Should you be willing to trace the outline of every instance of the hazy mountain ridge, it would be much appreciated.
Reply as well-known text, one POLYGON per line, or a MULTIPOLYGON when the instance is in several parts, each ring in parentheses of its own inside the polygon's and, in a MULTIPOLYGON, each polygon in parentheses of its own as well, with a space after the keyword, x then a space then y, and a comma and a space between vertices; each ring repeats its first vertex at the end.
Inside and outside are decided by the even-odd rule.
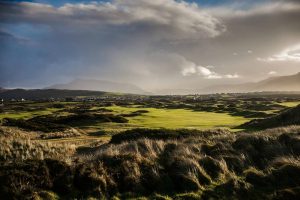
POLYGON ((220 85, 210 86, 205 88, 201 90, 202 93, 206 93, 237 92, 251 92, 272 91, 300 91, 300 72, 296 74, 288 76, 281 76, 273 77, 257 82, 251 82, 242 84, 220 85))
POLYGON ((21 98, 28 99, 32 99, 30 100, 39 99, 60 98, 74 97, 81 96, 99 96, 108 94, 109 93, 98 91, 94 91, 74 90, 68 90, 48 89, 34 89, 30 90, 20 89, 10 89, 6 90, 0 90, 0 98, 3 99, 23 99, 21 98))
POLYGON ((66 84, 58 84, 45 88, 48 89, 56 89, 77 90, 87 90, 94 91, 115 92, 126 93, 139 94, 143 94, 148 93, 134 84, 124 83, 115 82, 111 81, 86 79, 76 79, 66 84))
MULTIPOLYGON (((37 90, 7 89, 0 87, 0 98, 26 98, 37 97, 40 95, 45 98, 48 97, 57 97, 80 96, 84 96, 99 95, 98 93, 112 92, 138 94, 151 94, 132 84, 112 82, 111 81, 95 80, 91 80, 77 79, 66 84, 59 84, 53 85, 44 89, 37 90)), ((211 86, 201 89, 165 89, 154 91, 154 94, 165 95, 174 95, 179 94, 183 95, 192 94, 196 94, 231 93, 266 92, 296 92, 300 91, 300 72, 294 75, 271 77, 267 79, 257 82, 253 82, 238 84, 217 85, 211 86)))

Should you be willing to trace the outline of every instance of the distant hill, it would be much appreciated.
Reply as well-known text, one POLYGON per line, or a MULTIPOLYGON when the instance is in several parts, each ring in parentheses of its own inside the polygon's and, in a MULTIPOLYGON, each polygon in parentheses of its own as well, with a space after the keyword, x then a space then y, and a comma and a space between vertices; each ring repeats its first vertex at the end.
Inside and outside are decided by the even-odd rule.
POLYGON ((300 91, 300 72, 294 75, 286 76, 284 76, 272 77, 265 80, 259 82, 249 83, 240 84, 224 85, 220 85, 212 86, 205 88, 200 92, 205 93, 220 93, 224 92, 228 93, 237 92, 251 92, 272 91, 300 91))
POLYGON ((237 128, 245 128, 258 129, 262 129, 278 127, 292 125, 300 125, 300 105, 296 106, 298 107, 291 108, 287 110, 286 110, 279 114, 275 116, 263 119, 255 119, 240 126, 237 128))
POLYGON ((73 97, 82 96, 99 96, 107 94, 109 94, 105 92, 95 91, 91 91, 71 90, 66 90, 48 89, 42 90, 38 89, 34 90, 14 89, 10 89, 12 90, 0 90, 0 99, 5 99, 9 100, 10 99, 23 99, 21 98, 32 100, 40 99, 59 98, 73 97))
POLYGON ((158 95, 186 95, 193 94, 197 93, 195 89, 158 89, 160 90, 156 90, 152 92, 158 95))
POLYGON ((121 83, 109 81, 99 80, 80 79, 76 79, 66 84, 59 84, 48 87, 45 89, 57 89, 78 90, 86 90, 95 91, 116 92, 125 93, 138 94, 145 94, 146 92, 140 88, 135 85, 126 83, 121 83))

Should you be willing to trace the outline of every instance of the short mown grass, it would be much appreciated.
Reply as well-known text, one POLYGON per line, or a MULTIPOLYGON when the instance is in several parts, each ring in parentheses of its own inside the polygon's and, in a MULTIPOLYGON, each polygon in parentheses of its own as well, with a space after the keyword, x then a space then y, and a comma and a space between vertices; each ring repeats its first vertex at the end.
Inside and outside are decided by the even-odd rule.
POLYGON ((292 102, 287 102, 277 103, 280 105, 288 107, 294 107, 300 105, 300 101, 296 101, 292 102))
MULTIPOLYGON (((116 126, 115 127, 116 128, 136 127, 147 128, 166 128, 173 129, 186 128, 197 129, 220 128, 232 128, 246 122, 250 120, 243 117, 237 116, 232 116, 226 113, 203 112, 199 112, 190 110, 182 109, 166 109, 146 108, 126 107, 114 106, 105 108, 113 110, 117 114, 127 114, 135 111, 142 110, 146 110, 150 112, 141 114, 143 115, 132 117, 128 117, 129 122, 126 126, 122 125, 122 127, 116 126)), ((106 124, 105 127, 113 127, 111 124, 106 124)))
POLYGON ((0 120, 4 119, 5 118, 22 119, 28 119, 37 116, 53 114, 55 112, 60 110, 61 109, 53 108, 48 108, 44 110, 34 111, 27 111, 13 112, 1 113, 0 116, 0 120))

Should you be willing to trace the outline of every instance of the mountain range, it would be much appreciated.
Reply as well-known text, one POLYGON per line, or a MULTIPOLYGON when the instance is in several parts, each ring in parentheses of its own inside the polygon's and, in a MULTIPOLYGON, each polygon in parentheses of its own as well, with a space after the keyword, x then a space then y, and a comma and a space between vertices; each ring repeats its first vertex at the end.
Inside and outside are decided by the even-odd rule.
POLYGON ((144 94, 148 93, 137 86, 133 84, 126 83, 122 83, 110 81, 101 80, 81 79, 77 79, 65 84, 58 84, 45 88, 48 89, 54 89, 75 90, 82 90, 97 91, 112 92, 123 93, 140 94, 144 94))
POLYGON ((240 84, 234 84, 220 85, 210 86, 200 90, 199 93, 238 93, 249 92, 278 91, 286 92, 289 91, 300 91, 300 72, 298 73, 293 75, 285 76, 281 76, 271 77, 267 79, 257 82, 252 82, 240 84))
POLYGON ((180 89, 173 89, 171 88, 157 90, 153 93, 162 95, 166 94, 167 95, 175 95, 179 94, 183 95, 192 94, 202 94, 225 93, 234 93, 257 92, 296 92, 300 91, 300 72, 294 75, 284 76, 276 76, 265 79, 261 81, 255 82, 249 82, 237 84, 223 84, 213 85, 206 87, 202 88, 196 86, 192 88, 180 89))
POLYGON ((3 90, 0 90, 0 100, 2 99, 6 100, 15 99, 19 100, 23 98, 27 100, 44 100, 52 98, 65 98, 69 97, 88 96, 97 96, 97 97, 105 95, 110 95, 109 93, 98 91, 75 90, 67 90, 47 89, 33 89, 29 90, 21 89, 7 89, 3 90))
MULTIPOLYGON (((38 90, 9 89, 0 88, 0 98, 8 99, 13 98, 37 98, 43 95, 43 98, 50 97, 57 97, 80 96, 100 95, 106 92, 111 92, 133 94, 151 94, 132 84, 112 82, 112 81, 95 80, 81 79, 75 79, 75 80, 65 84, 61 84, 53 85, 44 89, 38 90)), ((231 93, 260 92, 300 92, 300 72, 294 75, 273 77, 257 82, 253 82, 238 84, 234 84, 216 85, 208 87, 201 89, 170 89, 162 90, 159 92, 155 92, 152 94, 174 94, 196 94, 231 93)))

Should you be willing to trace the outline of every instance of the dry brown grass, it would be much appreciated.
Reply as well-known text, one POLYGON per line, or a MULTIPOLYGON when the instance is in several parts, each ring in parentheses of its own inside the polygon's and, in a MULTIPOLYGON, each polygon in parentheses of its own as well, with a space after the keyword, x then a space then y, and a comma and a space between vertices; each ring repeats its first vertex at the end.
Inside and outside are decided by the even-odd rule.
POLYGON ((38 134, 31 132, 25 132, 14 128, 0 127, 3 132, 0 136, 0 161, 21 161, 31 159, 35 159, 42 160, 48 158, 56 159, 70 162, 72 156, 76 150, 74 145, 68 145, 54 144, 50 142, 46 142, 42 143, 34 139, 38 137, 38 134))
MULTIPOLYGON (((300 186, 299 174, 300 170, 300 140, 299 136, 300 126, 292 126, 251 133, 233 133, 226 131, 217 131, 201 132, 197 135, 188 133, 186 137, 172 137, 172 131, 168 132, 169 136, 165 139, 156 139, 161 137, 154 134, 150 139, 144 136, 136 140, 128 140, 124 137, 116 143, 95 144, 82 151, 77 152, 76 156, 72 156, 75 149, 67 145, 42 144, 24 136, 25 139, 6 137, 1 140, 0 156, 6 155, 5 160, 17 160, 27 163, 29 159, 36 159, 51 158, 64 160, 68 157, 74 158, 72 162, 62 168, 70 168, 69 182, 71 190, 76 192, 76 196, 84 199, 90 196, 97 198, 106 198, 116 195, 123 199, 127 196, 134 196, 139 195, 150 196, 155 193, 172 196, 176 199, 192 198, 215 199, 272 199, 282 197, 287 194, 281 191, 288 189, 293 194, 299 194, 295 188, 300 186), (185 195, 177 195, 173 193, 185 193, 185 195)), ((57 169, 47 162, 38 164, 45 166, 50 172, 57 169)), ((41 188, 32 188, 32 191, 38 192, 41 188)), ((5 169, 14 168, 13 163, 5 169)), ((22 168, 27 177, 29 172, 22 168)), ((53 185, 53 191, 60 193, 53 185)), ((10 172, 14 177, 18 177, 14 172, 10 172)), ((160 131, 155 132, 159 135, 164 133, 160 131)), ((50 184, 53 179, 49 176, 50 184)), ((24 192, 16 189, 20 194, 24 192)))

